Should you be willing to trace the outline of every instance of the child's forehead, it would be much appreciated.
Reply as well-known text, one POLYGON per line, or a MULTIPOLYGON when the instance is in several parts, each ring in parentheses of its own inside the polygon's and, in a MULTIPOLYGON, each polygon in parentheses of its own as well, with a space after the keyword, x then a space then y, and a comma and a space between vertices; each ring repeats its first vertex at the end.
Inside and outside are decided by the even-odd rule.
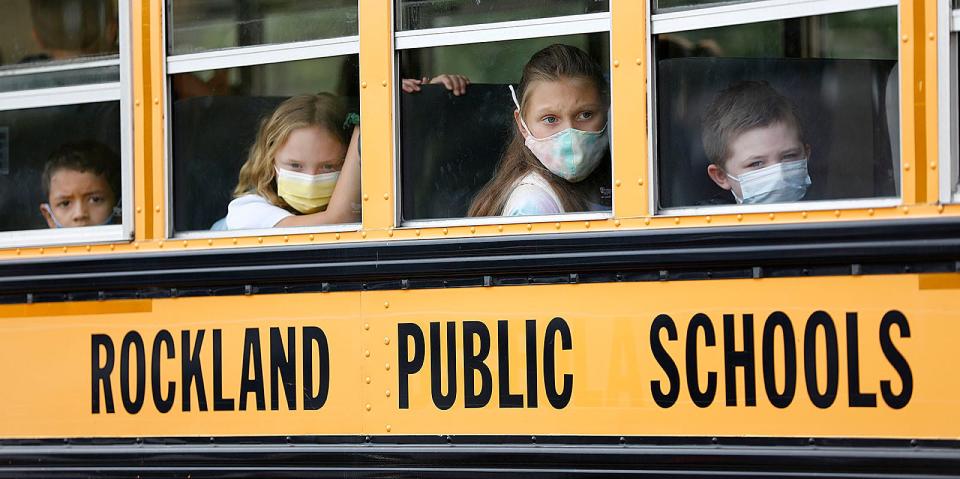
POLYGON ((580 96, 599 96, 599 88, 591 80, 581 77, 561 77, 555 80, 535 80, 530 82, 525 93, 526 99, 529 99, 535 96, 539 98, 552 98, 559 94, 574 94, 580 96))
POLYGON ((109 188, 105 175, 96 173, 92 170, 82 170, 66 167, 61 167, 54 170, 50 176, 50 183, 51 191, 57 188, 63 189, 75 185, 95 186, 109 188))

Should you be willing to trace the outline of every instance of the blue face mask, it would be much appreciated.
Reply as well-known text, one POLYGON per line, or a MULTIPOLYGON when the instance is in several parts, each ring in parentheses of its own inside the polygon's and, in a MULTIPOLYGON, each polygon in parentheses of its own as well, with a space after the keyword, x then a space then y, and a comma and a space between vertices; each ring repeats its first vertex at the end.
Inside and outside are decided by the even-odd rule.
MULTIPOLYGON (((122 208, 120 204, 113 207, 113 209, 111 213, 104 222, 99 225, 90 225, 93 226, 97 226, 108 225, 112 223, 113 219, 121 216, 122 212, 122 208)), ((40 207, 47 211, 54 224, 56 229, 65 228, 59 221, 54 213, 48 203, 42 203, 40 207)))

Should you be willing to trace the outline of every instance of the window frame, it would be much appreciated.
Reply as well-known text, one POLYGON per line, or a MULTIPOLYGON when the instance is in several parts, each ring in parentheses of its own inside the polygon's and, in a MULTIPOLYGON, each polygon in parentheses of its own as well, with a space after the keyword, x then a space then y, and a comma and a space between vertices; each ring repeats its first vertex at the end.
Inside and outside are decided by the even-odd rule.
MULTIPOLYGON (((899 169, 895 169, 897 196, 832 200, 800 201, 791 203, 718 205, 690 206, 663 208, 659 207, 660 170, 658 166, 657 85, 655 46, 654 36, 661 34, 720 27, 747 25, 756 23, 889 7, 897 7, 897 38, 901 36, 903 12, 899 0, 845 0, 841 3, 833 0, 757 0, 750 2, 727 4, 715 4, 657 14, 652 13, 654 0, 648 0, 648 30, 646 52, 649 59, 647 66, 648 123, 649 127, 648 158, 647 168, 650 173, 650 186, 648 190, 648 214, 652 216, 671 217, 783 212, 893 208, 904 204, 903 179, 899 169)), ((898 168, 902 167, 904 159, 903 132, 904 111, 901 104, 898 112, 899 138, 898 168)), ((900 67, 897 74, 899 91, 903 92, 903 77, 902 56, 898 48, 897 62, 900 67)))
MULTIPOLYGON (((404 50, 553 37, 580 34, 603 33, 607 34, 610 63, 608 67, 611 96, 610 107, 612 113, 614 91, 612 26, 613 22, 612 6, 606 12, 465 25, 459 26, 396 31, 395 15, 400 2, 394 1, 391 5, 391 67, 395 86, 393 90, 392 115, 394 126, 393 156, 394 182, 393 186, 394 224, 397 229, 441 228, 467 226, 501 225, 580 221, 600 221, 614 219, 617 195, 612 183, 611 211, 561 213, 553 215, 469 217, 414 220, 404 220, 403 215, 403 203, 401 144, 402 140, 401 129, 399 84, 401 80, 398 61, 399 53, 404 50)), ((617 176, 613 145, 616 131, 612 115, 609 116, 607 129, 610 141, 611 180, 617 176)))
POLYGON ((90 69, 117 66, 119 71, 119 81, 11 91, 0 93, 0 111, 11 111, 112 101, 119 102, 120 159, 121 209, 121 224, 70 228, 0 231, 0 248, 13 248, 124 242, 131 241, 134 235, 134 198, 133 95, 132 18, 130 1, 121 0, 117 2, 118 46, 117 58, 92 57, 88 60, 55 65, 32 65, 22 68, 12 68, 4 72, 5 76, 90 69))
POLYGON ((960 102, 958 88, 960 61, 960 8, 954 9, 950 0, 940 0, 937 5, 937 52, 938 118, 938 161, 940 165, 939 172, 939 200, 941 204, 960 203, 960 136, 960 102))
MULTIPOLYGON (((164 101, 162 107, 164 121, 163 136, 163 155, 165 195, 165 237, 172 239, 208 239, 294 235, 358 231, 362 229, 363 207, 361 200, 361 220, 357 222, 314 226, 227 230, 220 231, 206 230, 193 230, 179 231, 175 229, 173 169, 173 122, 171 94, 171 75, 216 69, 249 67, 356 54, 360 53, 360 35, 355 35, 302 41, 222 48, 177 55, 170 55, 168 44, 169 10, 175 0, 161 0, 161 37, 162 59, 161 63, 164 101)), ((357 11, 359 16, 360 5, 357 1, 357 11)), ((361 162, 361 178, 363 167, 361 162)))

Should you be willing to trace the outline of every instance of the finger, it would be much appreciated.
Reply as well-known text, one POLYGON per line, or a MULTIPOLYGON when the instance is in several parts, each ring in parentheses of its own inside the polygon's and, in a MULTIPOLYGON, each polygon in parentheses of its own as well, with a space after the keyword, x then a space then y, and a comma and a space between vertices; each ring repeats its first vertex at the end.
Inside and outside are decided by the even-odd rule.
POLYGON ((464 95, 466 93, 467 81, 466 77, 465 77, 461 75, 457 75, 457 79, 458 87, 460 95, 464 95))

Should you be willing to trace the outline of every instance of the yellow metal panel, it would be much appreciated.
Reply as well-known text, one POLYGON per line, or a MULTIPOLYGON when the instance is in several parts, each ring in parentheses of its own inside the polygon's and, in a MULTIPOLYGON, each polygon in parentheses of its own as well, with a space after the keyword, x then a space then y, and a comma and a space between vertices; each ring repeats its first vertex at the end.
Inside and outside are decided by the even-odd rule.
POLYGON ((164 77, 165 46, 163 40, 163 0, 151 0, 149 15, 150 28, 149 71, 144 81, 150 81, 151 109, 151 129, 144 134, 148 135, 150 145, 149 166, 150 176, 143 186, 148 192, 148 200, 145 206, 150 211, 144 215, 151 218, 148 222, 147 238, 156 240, 167 237, 166 219, 167 215, 166 192, 166 177, 165 138, 166 120, 163 113, 166 100, 164 85, 166 81, 164 77))
MULTIPOLYGON (((938 166, 939 160, 938 133, 938 111, 940 107, 938 99, 938 65, 937 42, 938 30, 937 13, 938 9, 936 0, 925 0, 924 5, 924 39, 924 72, 926 88, 924 92, 925 112, 924 120, 925 124, 925 136, 921 139, 925 144, 925 161, 923 167, 925 172, 926 194, 925 203, 939 203, 939 173, 938 166)), ((943 106, 949 108, 948 104, 943 106)))
POLYGON ((370 434, 489 434, 781 436, 960 438, 960 377, 943 367, 955 354, 960 328, 960 274, 902 275, 522 286, 193 298, 0 306, 0 438, 370 434), (319 339, 309 342, 313 355, 308 373, 302 341, 320 328, 329 353, 329 390, 324 404, 317 410, 305 410, 301 392, 311 377, 311 395, 318 397, 322 374, 319 339), (272 390, 273 358, 288 359, 289 333, 295 338, 293 371, 272 390), (195 366, 201 372, 189 388, 190 410, 183 403, 186 379, 195 366), (294 383, 295 407, 290 408, 282 385, 294 383), (197 384, 203 384, 207 410, 199 410, 197 384), (698 406, 691 391, 714 391, 698 406), (447 332, 452 340, 453 368, 447 366, 447 332), (167 412, 163 412, 171 383, 175 389, 167 412), (775 312, 783 312, 781 325, 773 328, 775 312), (677 391, 658 403, 654 394, 677 391), (703 319, 703 328, 692 328, 694 317, 703 319), (256 410, 261 387, 264 410, 256 410), (190 353, 200 345, 196 366, 190 353), (753 341, 743 340, 749 324, 753 341), (468 389, 465 370, 474 381, 468 389))
POLYGON ((924 56, 924 41, 918 41, 918 37, 923 35, 923 15, 922 0, 903 0, 900 4, 900 64, 901 86, 901 170, 902 196, 905 206, 921 203, 926 196, 925 185, 925 175, 916 173, 919 164, 921 169, 925 161, 925 143, 922 139, 924 134, 923 90, 924 56))
POLYGON ((364 230, 385 230, 394 226, 394 155, 393 98, 394 83, 392 47, 393 43, 392 4, 389 0, 361 0, 359 4, 360 67, 361 88, 360 93, 361 107, 362 169, 361 173, 363 206, 362 221, 364 230))
POLYGON ((614 218, 647 216, 649 211, 648 139, 647 110, 647 39, 645 2, 630 0, 613 0, 611 4, 612 21, 611 38, 613 72, 612 76, 613 134, 614 218))
POLYGON ((132 80, 134 108, 133 142, 134 146, 134 197, 133 202, 134 212, 134 231, 136 240, 141 241, 145 238, 148 225, 143 211, 150 209, 146 206, 149 199, 144 186, 147 181, 148 156, 150 152, 148 137, 142 133, 151 127, 153 120, 150 116, 149 101, 151 82, 149 78, 148 53, 150 47, 149 8, 144 8, 144 2, 131 2, 131 15, 133 70, 132 80))

